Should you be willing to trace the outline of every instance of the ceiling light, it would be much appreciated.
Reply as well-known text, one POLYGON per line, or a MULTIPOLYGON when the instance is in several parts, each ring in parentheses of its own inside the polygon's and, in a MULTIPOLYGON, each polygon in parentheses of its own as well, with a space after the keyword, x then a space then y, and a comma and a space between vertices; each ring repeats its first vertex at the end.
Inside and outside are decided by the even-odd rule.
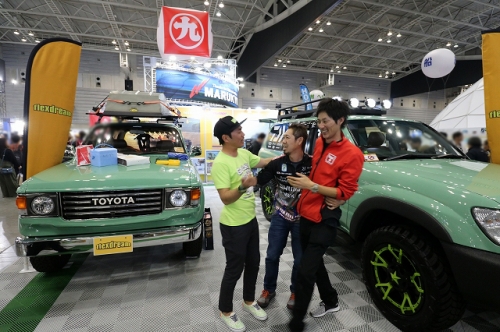
POLYGON ((388 38, 387 43, 391 43, 391 40, 389 39, 388 38))
POLYGON ((402 37, 401 33, 398 33, 396 37, 398 38, 402 37))
POLYGON ((386 74, 389 74, 389 71, 386 71, 386 74))
POLYGON ((208 6, 210 4, 209 1, 205 1, 204 4, 206 6, 208 6))
POLYGON ((345 70, 347 70, 347 67, 345 66, 342 68, 345 70))
POLYGON ((313 29, 314 28, 310 27, 309 26, 308 31, 312 31, 313 29))
POLYGON ((131 51, 130 47, 127 47, 126 51, 127 50, 129 53, 131 51))
POLYGON ((220 8, 224 8, 224 5, 222 1, 221 1, 219 5, 220 8))
POLYGON ((219 11, 217 11, 216 16, 219 17, 221 16, 221 12, 219 11))
POLYGON ((38 39, 35 40, 36 43, 40 43, 40 40, 38 39))
POLYGON ((334 68, 339 69, 340 67, 338 65, 334 68))
POLYGON ((218 55, 217 58, 219 60, 223 60, 223 59, 222 55, 218 55))
POLYGON ((320 24, 321 23, 319 19, 318 21, 317 19, 316 24, 320 24))
POLYGON ((112 43, 114 45, 116 45, 117 44, 116 40, 113 40, 112 43))
POLYGON ((390 31, 387 33, 387 36, 392 36, 393 33, 390 31))
POLYGON ((276 63, 274 63, 274 66, 277 67, 279 65, 276 63))
POLYGON ((379 37, 378 42, 382 42, 383 40, 384 39, 380 38, 379 37))
POLYGON ((281 63, 283 61, 281 59, 277 59, 279 60, 277 61, 281 63))
POLYGON ((114 49, 116 50, 119 50, 119 47, 117 46, 116 45, 114 49))
POLYGON ((28 34, 30 36, 34 36, 34 33, 31 31, 29 31, 28 34))
POLYGON ((341 71, 339 70, 336 72, 341 73, 341 71))
POLYGON ((396 75, 396 71, 395 73, 393 70, 392 75, 396 75))
POLYGON ((20 34, 18 30, 15 30, 13 33, 17 35, 19 35, 20 34))
POLYGON ((290 63, 290 60, 287 60, 287 63, 290 63))
POLYGON ((326 24, 327 26, 331 25, 331 22, 329 20, 326 24))
POLYGON ((385 78, 388 78, 388 75, 385 75, 385 78))
POLYGON ((449 41, 446 45, 448 47, 450 47, 452 45, 449 41))
POLYGON ((381 78, 382 78, 382 74, 380 73, 378 77, 381 78))
POLYGON ((458 48, 459 46, 460 45, 456 44, 455 43, 454 48, 458 48))
POLYGON ((21 37, 21 41, 26 42, 27 41, 26 38, 23 37, 22 39, 21 37))
POLYGON ((284 68, 286 68, 287 65, 285 63, 281 66, 284 68))
POLYGON ((319 30, 320 33, 324 31, 321 27, 319 30))
POLYGON ((124 44, 125 46, 129 46, 129 42, 127 41, 125 41, 124 44))
POLYGON ((333 72, 335 70, 331 69, 330 72, 333 72))

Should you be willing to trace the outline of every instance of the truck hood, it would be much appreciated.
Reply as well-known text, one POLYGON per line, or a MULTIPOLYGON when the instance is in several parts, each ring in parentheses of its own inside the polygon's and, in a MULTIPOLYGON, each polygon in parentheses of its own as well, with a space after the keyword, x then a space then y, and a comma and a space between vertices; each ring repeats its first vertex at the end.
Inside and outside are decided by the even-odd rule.
POLYGON ((26 181, 22 185, 19 189, 18 193, 45 192, 84 191, 113 190, 117 190, 171 187, 183 187, 195 185, 199 185, 198 176, 193 165, 188 161, 182 161, 180 166, 171 166, 159 165, 152 163, 148 164, 131 166, 115 165, 102 167, 90 166, 76 166, 75 161, 60 164, 37 174, 26 181))
POLYGON ((486 163, 467 160, 447 159, 430 159, 428 160, 402 160, 376 163, 382 168, 387 163, 391 163, 391 169, 397 172, 409 175, 413 175, 421 179, 426 179, 441 183, 449 187, 454 187, 493 199, 500 204, 500 165, 486 163))

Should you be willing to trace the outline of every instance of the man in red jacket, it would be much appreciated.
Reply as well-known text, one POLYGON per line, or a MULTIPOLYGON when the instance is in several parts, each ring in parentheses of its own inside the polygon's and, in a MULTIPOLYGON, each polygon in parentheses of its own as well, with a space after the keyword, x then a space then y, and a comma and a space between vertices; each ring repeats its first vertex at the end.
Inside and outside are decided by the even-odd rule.
POLYGON ((321 302, 317 308, 310 311, 312 317, 321 317, 328 313, 339 311, 338 294, 331 284, 323 260, 323 256, 326 252, 327 248, 333 244, 341 215, 341 208, 334 208, 334 200, 347 200, 358 190, 358 180, 361 173, 364 161, 364 157, 360 149, 347 140, 342 133, 342 129, 346 124, 349 113, 349 107, 347 103, 329 98, 325 98, 319 104, 317 108, 318 125, 321 135, 316 142, 313 155, 312 169, 309 177, 302 174, 297 173, 297 177, 288 177, 288 181, 292 186, 302 189, 301 197, 297 205, 298 212, 301 216, 300 225, 300 234, 303 253, 297 279, 295 305, 293 311, 293 317, 289 324, 291 332, 300 332, 304 330, 303 319, 306 313, 316 283, 320 294, 321 302))

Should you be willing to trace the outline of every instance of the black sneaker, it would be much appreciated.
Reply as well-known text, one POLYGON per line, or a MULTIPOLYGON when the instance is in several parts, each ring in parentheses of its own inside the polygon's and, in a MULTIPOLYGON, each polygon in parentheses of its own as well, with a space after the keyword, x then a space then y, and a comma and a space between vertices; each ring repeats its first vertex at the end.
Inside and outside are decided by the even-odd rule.
POLYGON ((321 317, 327 314, 328 313, 338 312, 340 309, 340 308, 337 301, 337 303, 336 305, 332 307, 328 306, 323 302, 320 302, 317 308, 310 311, 310 315, 315 318, 321 317))

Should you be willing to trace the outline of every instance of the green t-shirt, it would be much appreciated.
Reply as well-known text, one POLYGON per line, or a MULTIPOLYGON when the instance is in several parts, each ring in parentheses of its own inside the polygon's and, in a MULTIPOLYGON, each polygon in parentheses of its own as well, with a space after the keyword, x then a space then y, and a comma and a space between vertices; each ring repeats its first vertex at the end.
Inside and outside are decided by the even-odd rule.
MULTIPOLYGON (((211 173, 216 189, 236 189, 241 183, 242 179, 251 174, 252 170, 260 161, 260 157, 254 155, 250 152, 244 149, 237 149, 238 153, 237 157, 232 157, 222 152, 220 152, 214 160, 211 173)), ((256 217, 255 208, 255 195, 251 186, 238 200, 228 205, 224 205, 223 209, 221 213, 220 223, 229 226, 240 226, 249 222, 256 217)))

